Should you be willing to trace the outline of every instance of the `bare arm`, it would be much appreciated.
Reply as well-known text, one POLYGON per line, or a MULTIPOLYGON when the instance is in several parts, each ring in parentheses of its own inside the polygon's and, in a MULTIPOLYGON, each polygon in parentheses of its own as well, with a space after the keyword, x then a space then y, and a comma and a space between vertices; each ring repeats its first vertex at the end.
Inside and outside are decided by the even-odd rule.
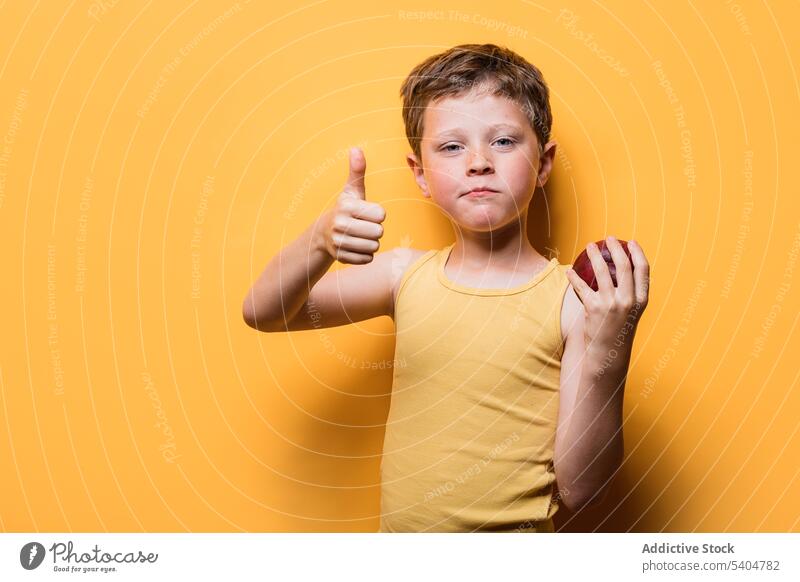
POLYGON ((307 300, 309 292, 334 262, 334 258, 321 245, 318 240, 320 236, 320 223, 325 219, 324 214, 295 240, 280 251, 266 266, 245 297, 243 304, 243 318, 249 326, 262 331, 272 331, 279 328, 280 321, 291 321, 307 300))
POLYGON ((598 284, 598 291, 594 291, 571 268, 566 272, 571 285, 567 298, 574 304, 573 293, 583 305, 570 327, 562 359, 561 398, 554 456, 556 480, 568 493, 564 503, 574 511, 603 499, 611 480, 622 464, 624 456, 623 437, 623 400, 635 332, 648 301, 649 287, 649 264, 640 246, 633 241, 629 241, 632 265, 619 242, 614 237, 608 237, 608 245, 616 267, 617 285, 613 284, 608 267, 596 245, 590 244, 587 249, 598 284))
MULTIPOLYGON (((621 463, 623 455, 622 412, 624 384, 630 353, 620 354, 619 365, 604 370, 604 359, 594 350, 588 349, 584 336, 584 316, 581 312, 574 320, 567 336, 561 364, 559 416, 554 455, 555 469, 561 500, 572 511, 577 511, 588 505, 598 504, 605 496, 611 479, 621 463)), ((571 288, 567 292, 566 301, 579 302, 571 288)))
POLYGON ((271 260, 248 292, 243 303, 243 318, 249 326, 261 331, 289 331, 334 326, 391 313, 392 303, 390 272, 393 253, 373 254, 378 250, 383 228, 380 224, 385 218, 385 212, 379 204, 365 201, 364 174, 366 164, 362 152, 351 151, 349 180, 332 210, 327 211, 296 239, 271 260), (353 266, 329 273, 329 268, 336 260, 353 266))

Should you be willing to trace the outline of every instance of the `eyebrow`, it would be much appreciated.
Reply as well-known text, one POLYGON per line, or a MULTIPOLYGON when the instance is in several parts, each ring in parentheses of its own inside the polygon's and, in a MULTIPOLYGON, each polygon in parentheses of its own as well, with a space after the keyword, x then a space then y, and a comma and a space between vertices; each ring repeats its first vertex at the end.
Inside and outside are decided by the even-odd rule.
MULTIPOLYGON (((499 123, 488 126, 490 130, 506 129, 510 129, 515 131, 519 131, 522 129, 518 126, 513 124, 505 123, 499 123)), ((445 137, 449 135, 458 135, 462 132, 461 128, 453 128, 441 132, 436 135, 436 138, 441 138, 445 137)))

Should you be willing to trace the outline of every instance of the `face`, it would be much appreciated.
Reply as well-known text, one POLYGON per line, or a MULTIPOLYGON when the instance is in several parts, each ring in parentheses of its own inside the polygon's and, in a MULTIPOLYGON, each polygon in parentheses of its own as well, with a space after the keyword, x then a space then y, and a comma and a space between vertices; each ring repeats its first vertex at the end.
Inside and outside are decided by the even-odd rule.
POLYGON ((428 104, 425 110, 420 160, 413 154, 409 154, 408 162, 424 195, 431 198, 453 220, 465 229, 483 232, 497 229, 519 220, 526 212, 537 186, 543 186, 550 173, 556 144, 552 140, 540 151, 537 137, 521 107, 513 100, 484 91, 474 90, 467 94, 439 99, 428 104), (476 188, 484 191, 470 192, 476 188))

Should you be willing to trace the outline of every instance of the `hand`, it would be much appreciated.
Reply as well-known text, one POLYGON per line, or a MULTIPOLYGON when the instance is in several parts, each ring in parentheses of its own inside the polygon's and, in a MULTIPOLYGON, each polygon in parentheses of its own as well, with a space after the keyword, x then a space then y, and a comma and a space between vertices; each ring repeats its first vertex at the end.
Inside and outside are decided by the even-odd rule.
POLYGON ((323 217, 321 227, 322 244, 331 257, 340 262, 348 264, 363 264, 371 262, 375 253, 379 248, 379 240, 383 234, 383 228, 380 223, 385 220, 386 212, 380 204, 366 201, 364 178, 366 163, 364 155, 360 148, 350 148, 350 165, 348 181, 338 197, 334 208, 323 217))
POLYGON ((617 287, 614 286, 606 263, 597 247, 592 242, 586 247, 598 284, 597 293, 571 268, 566 271, 568 279, 583 305, 586 313, 584 334, 588 349, 608 350, 613 346, 630 349, 634 333, 648 301, 649 287, 649 265, 641 247, 634 240, 628 243, 634 270, 632 274, 630 262, 620 243, 616 238, 609 236, 606 240, 616 268, 617 287))

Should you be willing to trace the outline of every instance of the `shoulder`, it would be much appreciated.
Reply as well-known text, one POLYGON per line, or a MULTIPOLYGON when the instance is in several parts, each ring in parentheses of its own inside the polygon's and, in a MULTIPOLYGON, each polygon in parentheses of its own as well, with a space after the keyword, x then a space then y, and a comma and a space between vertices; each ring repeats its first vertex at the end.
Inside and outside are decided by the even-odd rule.
POLYGON ((418 261, 422 257, 431 252, 431 250, 425 250, 406 247, 396 247, 389 251, 389 262, 392 297, 392 303, 395 304, 397 293, 404 276, 410 267, 418 261))
MULTIPOLYGON (((567 281, 560 314, 560 323, 562 334, 562 338, 565 343, 572 333, 583 332, 583 326, 585 315, 585 311, 583 305, 571 284, 567 281)), ((571 265, 564 265, 565 270, 571 268, 571 265)))

